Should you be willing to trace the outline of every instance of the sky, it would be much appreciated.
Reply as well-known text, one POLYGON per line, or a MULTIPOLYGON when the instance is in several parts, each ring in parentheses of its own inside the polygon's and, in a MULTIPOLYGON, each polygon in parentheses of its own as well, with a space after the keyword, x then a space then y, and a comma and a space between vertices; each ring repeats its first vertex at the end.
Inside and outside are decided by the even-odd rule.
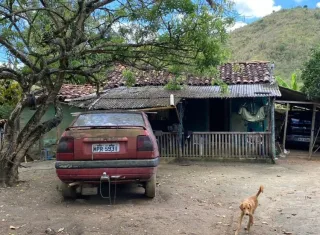
POLYGON ((251 23, 259 19, 260 18, 272 13, 273 11, 277 11, 288 8, 293 8, 299 6, 308 6, 308 8, 316 8, 316 7, 320 8, 320 0, 233 0, 235 4, 235 9, 239 14, 236 20, 235 25, 229 30, 233 30, 235 29, 251 23))
MULTIPOLYGON (((238 13, 234 26, 230 27, 229 32, 237 28, 244 26, 253 22, 267 15, 272 13, 273 11, 277 11, 288 8, 293 8, 299 6, 303 6, 307 5, 309 9, 310 8, 316 8, 316 7, 320 8, 320 0, 233 0, 235 3, 235 9, 238 13)), ((0 65, 6 61, 6 57, 2 49, 0 47, 0 65)))

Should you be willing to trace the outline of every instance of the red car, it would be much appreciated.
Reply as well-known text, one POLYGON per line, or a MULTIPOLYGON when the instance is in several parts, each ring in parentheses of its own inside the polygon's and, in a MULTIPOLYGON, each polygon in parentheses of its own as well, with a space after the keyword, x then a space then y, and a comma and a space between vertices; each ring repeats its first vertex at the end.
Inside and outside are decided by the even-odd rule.
POLYGON ((155 197, 156 179, 156 173, 159 162, 159 154, 157 142, 150 124, 145 113, 141 112, 111 112, 102 111, 98 112, 90 112, 82 113, 76 117, 70 126, 62 135, 57 148, 56 162, 55 166, 57 175, 62 182, 61 193, 66 198, 75 198, 77 194, 88 195, 100 194, 104 197, 107 195, 102 195, 101 185, 106 184, 109 188, 109 194, 106 196, 110 197, 110 187, 115 184, 126 183, 138 183, 143 185, 145 189, 145 195, 151 198, 155 197))

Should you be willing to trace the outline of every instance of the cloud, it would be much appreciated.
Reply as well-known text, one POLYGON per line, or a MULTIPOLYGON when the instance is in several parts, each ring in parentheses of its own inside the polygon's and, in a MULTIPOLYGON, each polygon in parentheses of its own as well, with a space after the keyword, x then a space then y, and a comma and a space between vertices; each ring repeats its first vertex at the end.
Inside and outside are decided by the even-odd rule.
POLYGON ((317 8, 320 8, 320 3, 319 1, 316 5, 317 8))
POLYGON ((234 30, 242 27, 247 25, 247 23, 240 21, 235 22, 232 26, 231 26, 227 28, 227 31, 230 32, 234 30))
POLYGON ((258 18, 263 17, 273 12, 274 11, 278 11, 282 8, 281 7, 280 5, 275 5, 275 4, 274 0, 247 0, 233 0, 234 4, 235 2, 235 7, 239 14, 240 14, 249 18, 253 18, 258 17, 258 18))

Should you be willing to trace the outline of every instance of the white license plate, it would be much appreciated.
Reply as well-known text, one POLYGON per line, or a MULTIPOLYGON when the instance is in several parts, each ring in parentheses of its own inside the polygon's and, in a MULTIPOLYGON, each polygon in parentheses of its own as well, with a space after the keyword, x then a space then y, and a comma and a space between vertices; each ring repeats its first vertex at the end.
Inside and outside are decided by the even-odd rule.
POLYGON ((310 139, 308 138, 298 138, 298 141, 305 142, 310 142, 310 139))
POLYGON ((92 152, 95 153, 111 153, 118 152, 120 151, 120 147, 118 143, 112 143, 108 144, 93 144, 92 147, 92 152))

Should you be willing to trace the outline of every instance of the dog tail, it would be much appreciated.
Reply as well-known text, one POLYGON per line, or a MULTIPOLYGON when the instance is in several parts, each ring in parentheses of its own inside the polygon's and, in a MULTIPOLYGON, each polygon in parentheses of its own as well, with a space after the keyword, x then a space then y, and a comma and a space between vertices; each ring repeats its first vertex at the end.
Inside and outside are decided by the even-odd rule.
POLYGON ((257 191, 256 197, 257 197, 261 194, 259 193, 263 193, 264 187, 261 185, 258 192, 257 191))

